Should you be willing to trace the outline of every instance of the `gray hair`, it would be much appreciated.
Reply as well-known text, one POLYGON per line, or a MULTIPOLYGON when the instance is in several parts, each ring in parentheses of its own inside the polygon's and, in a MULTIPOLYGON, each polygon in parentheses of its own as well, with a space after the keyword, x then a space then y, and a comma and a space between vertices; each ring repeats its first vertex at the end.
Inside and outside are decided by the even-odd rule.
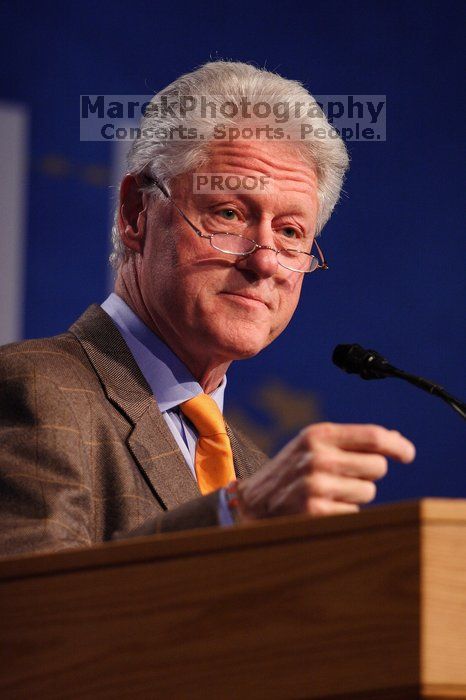
MULTIPOLYGON (((255 105, 287 105, 292 107, 286 118, 286 124, 280 123, 292 136, 293 141, 287 141, 316 172, 318 185, 318 201, 317 234, 321 231, 331 214, 339 198, 345 173, 349 163, 346 147, 336 131, 332 128, 312 95, 297 81, 286 79, 277 74, 240 62, 216 61, 207 63, 196 70, 180 77, 153 97, 142 119, 137 138, 133 141, 127 157, 128 173, 134 175, 146 175, 149 179, 140 189, 162 199, 164 197, 150 179, 155 178, 170 191, 170 182, 174 177, 194 170, 209 160, 209 141, 213 140, 215 129, 221 125, 236 126, 245 123, 245 116, 256 115, 255 105), (205 139, 154 138, 154 134, 177 134, 182 126, 197 134, 204 133, 205 139), (202 95, 207 100, 208 110, 181 108, 193 105, 193 99, 199 101, 202 95), (161 114, 161 99, 167 100, 172 107, 161 114), (306 138, 297 137, 304 125, 307 131, 306 138), (308 110, 297 110, 295 105, 308 105, 308 110), (249 114, 244 114, 245 100, 249 106, 249 114), (225 114, 225 105, 228 105, 229 114, 225 114)), ((117 270, 128 251, 121 241, 118 225, 119 208, 117 204, 112 232, 113 251, 110 256, 111 265, 117 270)))

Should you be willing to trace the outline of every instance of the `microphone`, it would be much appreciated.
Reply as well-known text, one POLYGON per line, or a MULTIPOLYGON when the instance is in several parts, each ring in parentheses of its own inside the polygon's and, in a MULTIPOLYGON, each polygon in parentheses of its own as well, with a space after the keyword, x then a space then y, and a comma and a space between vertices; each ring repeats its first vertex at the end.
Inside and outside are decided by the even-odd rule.
POLYGON ((334 350, 332 357, 333 363, 340 368, 348 373, 353 373, 358 374, 365 379, 378 379, 385 378, 392 368, 384 358, 374 350, 367 350, 356 344, 350 345, 337 345, 334 350))
POLYGON ((342 344, 336 346, 333 352, 332 360, 335 365, 346 372, 352 374, 357 374, 366 380, 393 377, 400 378, 425 391, 440 398, 450 405, 459 415, 466 419, 466 404, 448 393, 444 388, 426 379, 408 373, 393 366, 381 355, 374 350, 366 349, 357 344, 342 344))

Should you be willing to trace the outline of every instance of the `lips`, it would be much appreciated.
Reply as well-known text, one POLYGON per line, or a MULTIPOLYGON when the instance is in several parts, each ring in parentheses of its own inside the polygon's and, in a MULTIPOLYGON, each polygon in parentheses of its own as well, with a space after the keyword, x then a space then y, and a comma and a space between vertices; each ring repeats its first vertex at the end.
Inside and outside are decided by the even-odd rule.
POLYGON ((238 297, 236 298, 242 299, 246 301, 259 303, 265 306, 270 309, 272 305, 267 301, 257 295, 252 294, 248 292, 241 292, 223 292, 224 295, 229 296, 238 297))

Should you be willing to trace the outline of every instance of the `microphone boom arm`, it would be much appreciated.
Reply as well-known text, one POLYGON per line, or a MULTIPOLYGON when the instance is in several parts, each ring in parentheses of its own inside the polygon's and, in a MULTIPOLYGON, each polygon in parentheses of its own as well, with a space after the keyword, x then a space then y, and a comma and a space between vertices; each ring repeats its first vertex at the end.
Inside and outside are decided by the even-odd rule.
POLYGON ((391 366, 391 373, 387 376, 391 376, 402 379, 434 396, 437 396, 449 405, 464 419, 466 419, 466 403, 462 402, 450 394, 441 386, 425 378, 410 374, 391 366))
POLYGON ((347 372, 357 374, 366 380, 393 377, 402 379, 434 396, 438 396, 455 410, 462 418, 466 420, 466 404, 450 394, 441 386, 424 378, 410 374, 391 365, 376 351, 363 349, 359 344, 339 345, 334 349, 332 358, 335 365, 347 372))

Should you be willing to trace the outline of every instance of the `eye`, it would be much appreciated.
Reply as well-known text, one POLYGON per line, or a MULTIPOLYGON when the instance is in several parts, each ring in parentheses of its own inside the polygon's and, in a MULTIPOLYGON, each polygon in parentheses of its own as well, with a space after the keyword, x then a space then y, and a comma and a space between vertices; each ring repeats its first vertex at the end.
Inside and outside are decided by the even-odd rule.
POLYGON ((302 233, 297 229, 293 227, 282 227, 281 231, 284 237, 291 240, 295 239, 299 239, 302 238, 302 233))
POLYGON ((217 212, 220 216, 226 220, 231 221, 235 221, 237 217, 237 213, 232 209, 226 208, 222 209, 217 212))

